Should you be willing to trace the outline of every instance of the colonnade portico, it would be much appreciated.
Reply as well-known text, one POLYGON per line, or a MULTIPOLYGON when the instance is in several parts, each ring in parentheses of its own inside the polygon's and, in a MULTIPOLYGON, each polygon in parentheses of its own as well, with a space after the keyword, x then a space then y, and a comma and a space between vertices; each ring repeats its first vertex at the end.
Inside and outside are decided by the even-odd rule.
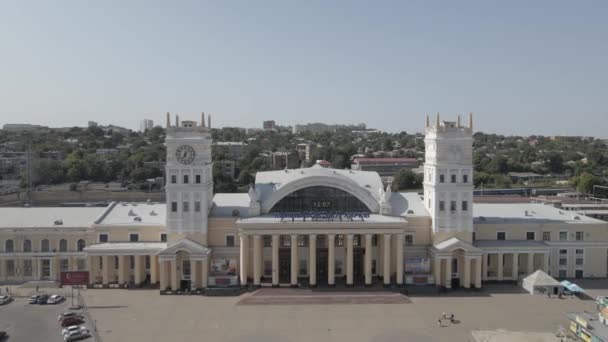
POLYGON ((404 243, 404 234, 401 230, 394 233, 347 230, 338 231, 332 230, 323 233, 314 230, 310 232, 298 230, 297 232, 286 230, 279 231, 247 230, 242 229, 239 234, 240 252, 239 275, 241 286, 248 286, 250 274, 253 278, 252 285, 256 287, 261 286, 262 272, 262 240, 264 236, 270 237, 271 258, 272 266, 271 282, 273 287, 280 287, 280 267, 281 259, 280 248, 289 249, 289 287, 300 287, 300 260, 304 260, 307 255, 307 269, 308 285, 314 287, 318 285, 317 273, 318 262, 322 262, 323 268, 326 263, 319 259, 318 252, 319 248, 326 249, 327 262, 326 267, 326 272, 327 285, 331 287, 336 286, 336 249, 344 248, 344 277, 347 286, 355 286, 355 249, 363 251, 362 266, 363 271, 362 280, 366 286, 372 286, 372 240, 376 234, 378 240, 382 239, 382 270, 378 273, 382 278, 383 285, 391 285, 392 270, 396 270, 397 274, 395 280, 398 285, 402 285, 404 281, 403 273, 404 267, 403 247, 404 243), (303 255, 298 242, 303 238, 307 240, 308 253, 303 255), (391 249, 393 239, 397 240, 396 255, 391 249), (281 246, 282 239, 289 239, 289 246, 281 246), (317 245, 319 237, 326 242, 326 246, 317 245), (344 245, 337 247, 336 243, 339 236, 344 245), (356 236, 358 245, 354 246, 356 236), (253 260, 248 260, 249 256, 253 256, 253 260), (253 249, 251 254, 249 248, 253 249), (253 270, 248 269, 253 266, 253 270))
POLYGON ((483 259, 483 265, 482 276, 483 280, 494 280, 499 281, 510 280, 517 281, 521 276, 530 274, 539 269, 549 274, 549 251, 522 251, 493 251, 485 253, 483 259))

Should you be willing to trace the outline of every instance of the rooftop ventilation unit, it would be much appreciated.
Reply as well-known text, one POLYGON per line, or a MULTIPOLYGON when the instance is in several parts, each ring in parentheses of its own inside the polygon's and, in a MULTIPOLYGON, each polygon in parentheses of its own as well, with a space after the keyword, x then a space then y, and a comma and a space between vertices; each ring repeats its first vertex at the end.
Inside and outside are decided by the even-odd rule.
POLYGON ((131 208, 128 213, 129 216, 137 216, 131 208))
POLYGON ((142 220, 142 218, 138 216, 135 216, 133 220, 137 222, 141 222, 142 220))
POLYGON ((63 225, 63 220, 61 219, 56 220, 54 221, 54 225, 63 225))

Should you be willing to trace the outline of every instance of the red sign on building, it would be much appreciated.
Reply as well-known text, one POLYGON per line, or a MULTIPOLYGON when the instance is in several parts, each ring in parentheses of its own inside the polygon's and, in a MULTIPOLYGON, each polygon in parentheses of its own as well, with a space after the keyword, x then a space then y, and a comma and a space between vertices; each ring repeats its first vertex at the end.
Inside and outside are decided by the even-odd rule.
POLYGON ((89 271, 67 271, 65 272, 61 272, 61 285, 89 285, 89 271))

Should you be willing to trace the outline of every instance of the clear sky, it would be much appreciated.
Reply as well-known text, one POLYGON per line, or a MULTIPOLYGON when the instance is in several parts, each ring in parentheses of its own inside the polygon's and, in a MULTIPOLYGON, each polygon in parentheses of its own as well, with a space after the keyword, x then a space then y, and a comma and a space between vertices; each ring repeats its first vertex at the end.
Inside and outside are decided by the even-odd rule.
POLYGON ((137 128, 140 120, 147 117, 163 124, 165 112, 179 113, 182 118, 199 119, 201 111, 211 112, 214 126, 261 127, 262 120, 273 119, 283 125, 311 122, 340 123, 364 122, 370 127, 391 131, 422 131, 426 113, 441 112, 443 118, 455 118, 456 113, 474 112, 477 130, 507 134, 586 135, 608 137, 608 1, 344 1, 97 1, 50 1, 0 0, 0 123, 34 123, 55 126, 84 126, 88 120, 137 128))

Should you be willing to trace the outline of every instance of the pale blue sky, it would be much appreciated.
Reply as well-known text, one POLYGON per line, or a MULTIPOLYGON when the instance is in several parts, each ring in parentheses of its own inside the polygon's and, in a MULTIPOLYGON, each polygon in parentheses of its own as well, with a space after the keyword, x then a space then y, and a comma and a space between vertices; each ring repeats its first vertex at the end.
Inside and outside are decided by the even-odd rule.
POLYGON ((0 1, 0 125, 9 122, 24 122, 58 126, 84 125, 90 120, 135 128, 144 116, 163 123, 166 110, 185 118, 199 119, 201 111, 212 112, 214 125, 254 127, 266 119, 274 119, 280 124, 315 122, 363 122, 386 131, 422 131, 426 113, 440 111, 445 118, 470 111, 475 113, 477 130, 509 134, 586 135, 608 137, 608 1, 191 1, 104 1, 91 5, 91 1, 0 1))

